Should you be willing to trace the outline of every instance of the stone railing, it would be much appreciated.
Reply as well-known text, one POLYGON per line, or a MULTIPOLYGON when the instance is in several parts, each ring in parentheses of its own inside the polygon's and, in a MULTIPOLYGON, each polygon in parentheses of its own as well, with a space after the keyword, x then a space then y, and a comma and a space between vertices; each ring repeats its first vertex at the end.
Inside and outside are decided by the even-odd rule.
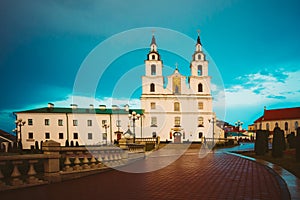
POLYGON ((61 147, 60 151, 61 157, 64 161, 63 162, 63 166, 61 170, 67 172, 94 169, 106 167, 113 167, 120 166, 126 164, 127 159, 128 157, 128 153, 116 147, 61 147))
POLYGON ((26 155, 20 155, 0 156, 0 191, 2 190, 13 189, 17 188, 30 186, 42 184, 46 184, 48 182, 42 178, 43 174, 47 172, 47 169, 43 165, 46 160, 56 159, 60 158, 56 155, 34 154, 30 154, 26 155))
POLYGON ((128 151, 130 152, 134 152, 138 153, 145 152, 145 145, 143 144, 129 143, 128 145, 127 143, 128 151))
POLYGON ((99 173, 99 171, 107 170, 114 167, 120 167, 130 163, 134 160, 139 159, 144 157, 144 145, 134 144, 129 147, 126 151, 114 146, 98 146, 76 147, 61 147, 60 144, 54 141, 48 141, 43 143, 43 154, 28 154, 18 155, 0 156, 0 191, 3 190, 12 189, 53 182, 57 182, 70 179, 77 178, 92 174, 99 173))
POLYGON ((141 138, 135 138, 135 142, 138 144, 144 144, 145 146, 145 151, 153 150, 154 149, 158 149, 160 144, 160 138, 159 136, 157 137, 141 138), (152 147, 153 145, 153 149, 152 147))

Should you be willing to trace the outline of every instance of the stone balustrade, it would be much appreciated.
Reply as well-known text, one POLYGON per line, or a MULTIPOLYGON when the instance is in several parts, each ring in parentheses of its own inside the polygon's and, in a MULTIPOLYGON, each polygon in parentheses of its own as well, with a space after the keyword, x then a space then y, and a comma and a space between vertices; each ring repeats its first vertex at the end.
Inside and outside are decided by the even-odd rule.
POLYGON ((30 186, 35 185, 44 184, 48 182, 40 178, 44 172, 43 167, 43 161, 48 159, 57 158, 57 156, 40 154, 29 154, 27 155, 20 155, 0 156, 0 191, 3 190, 11 189, 30 186))
MULTIPOLYGON (((43 143, 43 154, 29 154, 0 156, 0 191, 3 190, 12 189, 53 182, 58 182, 60 181, 84 176, 115 167, 119 167, 129 163, 128 152, 114 146, 97 146, 75 147, 61 147, 60 144, 54 141, 48 141, 43 143)), ((131 149, 132 152, 138 151, 137 147, 131 149)))
POLYGON ((116 167, 125 165, 128 157, 127 152, 117 147, 98 147, 61 147, 60 152, 61 157, 63 160, 63 166, 61 170, 65 172, 71 172, 83 170, 97 169, 101 168, 110 167, 116 167))
POLYGON ((145 151, 155 150, 159 148, 160 142, 160 138, 159 136, 157 137, 141 138, 136 138, 135 140, 136 144, 141 144, 145 145, 145 151))
POLYGON ((129 143, 131 144, 127 144, 128 150, 130 152, 134 152, 138 153, 141 152, 145 152, 145 145, 143 144, 129 143))

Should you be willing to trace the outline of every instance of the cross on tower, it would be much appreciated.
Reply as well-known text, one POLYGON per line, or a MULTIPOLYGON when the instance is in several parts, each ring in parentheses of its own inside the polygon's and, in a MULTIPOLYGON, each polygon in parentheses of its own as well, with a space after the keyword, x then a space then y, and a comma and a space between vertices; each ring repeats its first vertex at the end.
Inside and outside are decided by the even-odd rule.
POLYGON ((178 69, 178 63, 177 62, 175 63, 176 69, 177 71, 178 69))
POLYGON ((197 30, 198 36, 200 36, 200 29, 197 30))
POLYGON ((152 29, 151 31, 153 36, 154 36, 155 30, 156 29, 152 29))

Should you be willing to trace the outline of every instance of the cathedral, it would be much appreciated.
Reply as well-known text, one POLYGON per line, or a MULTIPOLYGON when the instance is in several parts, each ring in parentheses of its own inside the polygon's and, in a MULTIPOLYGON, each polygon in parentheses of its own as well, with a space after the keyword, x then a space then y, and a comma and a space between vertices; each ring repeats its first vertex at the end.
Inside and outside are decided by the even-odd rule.
POLYGON ((212 99, 210 85, 211 78, 208 74, 208 62, 202 48, 201 40, 199 34, 198 36, 191 62, 190 63, 190 73, 188 77, 181 75, 177 65, 173 73, 166 77, 163 76, 163 63, 158 50, 158 46, 154 34, 150 46, 150 50, 145 61, 145 74, 142 78, 141 108, 144 110, 144 133, 150 133, 154 136, 159 135, 161 140, 171 141, 175 143, 180 143, 184 141, 201 141, 201 138, 212 138, 215 125, 215 114, 212 107, 212 99), (165 78, 167 83, 165 85, 165 78))
POLYGON ((133 137, 138 137, 142 138, 159 136, 161 141, 177 143, 188 142, 198 142, 211 138, 219 138, 222 130, 216 125, 216 117, 213 111, 211 91, 210 84, 211 78, 208 74, 208 62, 202 48, 201 40, 199 34, 197 39, 194 52, 190 64, 190 73, 188 77, 181 74, 177 65, 172 74, 166 77, 163 76, 163 65, 154 34, 150 46, 150 50, 145 61, 145 73, 142 79, 141 109, 131 109, 126 105, 123 109, 115 106, 106 109, 106 105, 99 105, 98 109, 92 105, 88 108, 78 108, 76 104, 71 104, 71 107, 67 108, 56 107, 50 102, 47 107, 15 112, 17 126, 15 130, 17 134, 17 139, 21 140, 25 149, 34 148, 35 144, 48 140, 53 140, 59 142, 62 146, 68 141, 82 145, 109 144, 119 139, 127 133, 131 133, 133 137), (138 117, 133 120, 134 114, 138 117))

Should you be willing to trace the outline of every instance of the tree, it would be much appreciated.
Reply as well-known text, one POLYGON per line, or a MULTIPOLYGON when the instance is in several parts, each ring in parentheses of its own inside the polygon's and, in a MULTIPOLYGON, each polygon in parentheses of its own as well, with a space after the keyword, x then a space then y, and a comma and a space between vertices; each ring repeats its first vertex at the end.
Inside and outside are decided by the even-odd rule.
POLYGON ((273 136, 272 151, 272 156, 275 157, 281 157, 283 156, 283 152, 285 148, 285 144, 284 131, 279 128, 280 127, 275 127, 273 132, 274 132, 273 136))

